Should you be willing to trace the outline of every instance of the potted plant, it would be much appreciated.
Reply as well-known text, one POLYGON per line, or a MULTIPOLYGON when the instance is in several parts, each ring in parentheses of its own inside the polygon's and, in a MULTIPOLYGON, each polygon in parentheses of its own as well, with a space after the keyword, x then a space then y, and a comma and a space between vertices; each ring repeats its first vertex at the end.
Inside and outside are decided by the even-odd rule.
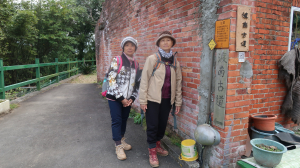
POLYGON ((263 166, 270 167, 274 167, 280 163, 282 158, 283 153, 287 152, 287 148, 285 146, 278 142, 272 140, 260 138, 255 138, 257 139, 252 139, 250 142, 252 146, 253 154, 253 156, 257 163, 263 166))
POLYGON ((277 116, 276 115, 272 115, 271 113, 271 115, 255 114, 256 115, 251 115, 251 116, 253 120, 253 124, 255 128, 261 131, 274 131, 275 129, 275 121, 277 118, 277 116))

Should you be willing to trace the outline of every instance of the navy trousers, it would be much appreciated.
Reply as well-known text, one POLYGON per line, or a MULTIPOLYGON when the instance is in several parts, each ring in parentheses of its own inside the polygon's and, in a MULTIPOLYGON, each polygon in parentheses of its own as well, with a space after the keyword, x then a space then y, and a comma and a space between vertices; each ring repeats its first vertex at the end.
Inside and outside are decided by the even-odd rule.
POLYGON ((112 125, 111 124, 112 130, 113 140, 116 141, 121 141, 122 137, 125 133, 126 131, 127 119, 128 119, 131 107, 132 106, 125 107, 124 108, 122 103, 118 101, 114 101, 108 100, 110 110, 112 125))

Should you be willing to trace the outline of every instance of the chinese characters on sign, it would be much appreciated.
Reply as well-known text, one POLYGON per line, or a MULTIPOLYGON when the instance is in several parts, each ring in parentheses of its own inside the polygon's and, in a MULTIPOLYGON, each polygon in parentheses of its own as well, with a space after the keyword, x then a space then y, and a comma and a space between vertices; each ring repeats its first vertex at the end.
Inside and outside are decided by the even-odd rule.
POLYGON ((216 21, 215 34, 215 40, 217 44, 215 48, 222 49, 229 48, 229 40, 230 24, 230 19, 228 19, 224 20, 216 21))
POLYGON ((237 10, 237 19, 236 38, 236 51, 249 51, 249 40, 250 24, 251 8, 249 7, 243 7, 239 6, 237 10))
POLYGON ((221 128, 224 128, 225 110, 226 100, 227 84, 228 64, 229 51, 228 49, 225 49, 221 50, 217 50, 216 53, 216 69, 215 88, 214 107, 214 115, 213 119, 214 125, 215 125, 221 128))

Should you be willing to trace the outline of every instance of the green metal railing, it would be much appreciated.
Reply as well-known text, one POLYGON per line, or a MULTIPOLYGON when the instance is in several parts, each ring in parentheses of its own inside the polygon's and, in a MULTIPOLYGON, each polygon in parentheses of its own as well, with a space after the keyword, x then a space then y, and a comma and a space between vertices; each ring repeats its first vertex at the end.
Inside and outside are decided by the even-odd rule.
POLYGON ((35 64, 22 65, 8 66, 3 66, 3 59, 0 59, 0 99, 5 99, 5 92, 14 89, 27 85, 34 83, 36 83, 36 87, 38 91, 41 90, 41 81, 51 78, 56 77, 56 83, 60 82, 59 81, 59 76, 62 75, 67 75, 67 79, 71 76, 71 72, 76 72, 77 75, 79 70, 78 65, 78 63, 83 62, 90 62, 93 66, 95 61, 94 59, 90 60, 86 60, 82 59, 82 61, 78 61, 76 58, 75 61, 71 61, 67 58, 67 62, 58 62, 57 58, 56 57, 55 62, 51 63, 40 63, 38 58, 35 59, 35 64), (27 69, 29 68, 35 68, 36 70, 36 78, 22 82, 6 86, 5 87, 4 78, 4 71, 15 70, 23 69, 27 69), (49 75, 41 77, 40 74, 40 67, 45 67, 47 66, 56 66, 55 71, 56 69, 56 73, 49 75), (67 65, 67 70, 65 71, 59 72, 59 68, 57 67, 60 65, 67 65), (71 69, 70 70, 71 64, 75 64, 77 68, 73 68, 71 69))

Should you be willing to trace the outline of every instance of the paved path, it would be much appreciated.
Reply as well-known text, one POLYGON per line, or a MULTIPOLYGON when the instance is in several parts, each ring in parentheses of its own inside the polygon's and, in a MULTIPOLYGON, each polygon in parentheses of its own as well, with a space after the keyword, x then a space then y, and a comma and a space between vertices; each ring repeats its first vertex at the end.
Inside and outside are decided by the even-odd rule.
MULTIPOLYGON (((120 161, 116 158, 114 143, 112 140, 110 115, 107 101, 100 96, 100 89, 97 88, 97 84, 62 84, 62 85, 33 97, 21 103, 19 108, 15 109, 12 113, 0 118, 0 168, 29 168, 33 167, 38 168, 139 168, 150 167, 148 160, 148 153, 145 133, 140 126, 133 124, 133 120, 129 118, 126 136, 127 142, 133 146, 132 150, 126 152, 128 160, 120 161)), ((170 156, 164 157, 159 156, 161 168, 175 168, 180 167, 170 156)))

